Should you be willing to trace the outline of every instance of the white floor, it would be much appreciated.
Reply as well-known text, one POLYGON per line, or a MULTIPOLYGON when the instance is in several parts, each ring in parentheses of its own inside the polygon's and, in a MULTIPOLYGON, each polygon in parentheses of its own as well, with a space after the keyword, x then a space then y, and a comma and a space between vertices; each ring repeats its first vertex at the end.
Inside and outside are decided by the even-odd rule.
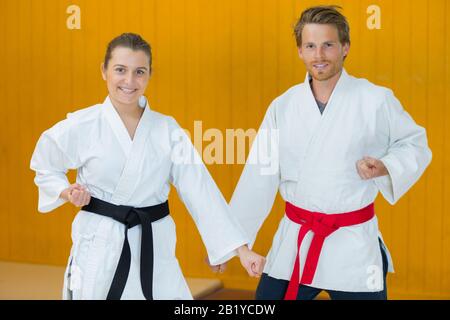
MULTIPOLYGON (((64 267, 59 267, 43 265, 25 264, 0 261, 0 300, 60 300, 62 291, 64 271, 64 267)), ((222 282, 216 279, 187 278, 188 284, 195 299, 208 295, 222 288, 222 282)))

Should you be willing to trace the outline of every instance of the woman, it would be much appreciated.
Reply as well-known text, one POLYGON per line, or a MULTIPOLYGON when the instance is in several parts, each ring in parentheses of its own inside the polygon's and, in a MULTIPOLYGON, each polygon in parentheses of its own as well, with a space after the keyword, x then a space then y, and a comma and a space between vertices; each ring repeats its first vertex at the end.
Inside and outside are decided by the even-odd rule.
POLYGON ((178 193, 195 221, 206 247, 210 263, 217 266, 237 254, 250 276, 260 276, 265 259, 247 248, 248 240, 241 231, 239 225, 230 217, 226 203, 189 139, 173 118, 153 111, 148 106, 143 96, 151 74, 152 55, 150 45, 138 35, 127 33, 113 39, 108 46, 102 68, 102 75, 107 84, 109 95, 103 103, 75 112, 42 134, 31 159, 31 167, 36 173, 35 182, 39 189, 39 212, 48 212, 67 202, 81 208, 72 224, 72 237, 73 243, 64 280, 63 299, 193 299, 175 256, 176 234, 174 220, 170 217, 167 201, 171 182, 176 188, 178 193), (68 169, 77 169, 77 182, 71 186, 66 176, 68 169))

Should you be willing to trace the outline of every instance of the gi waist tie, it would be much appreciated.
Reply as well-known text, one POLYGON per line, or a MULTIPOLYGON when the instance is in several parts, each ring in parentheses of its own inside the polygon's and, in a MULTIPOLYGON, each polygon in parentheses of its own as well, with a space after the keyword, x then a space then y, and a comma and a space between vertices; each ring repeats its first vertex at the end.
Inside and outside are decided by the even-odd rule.
POLYGON ((128 206, 116 205, 92 197, 90 203, 82 208, 82 210, 109 217, 125 225, 125 238, 120 258, 107 298, 109 300, 120 300, 126 284, 130 268, 131 258, 131 253, 127 235, 129 229, 137 225, 142 225, 140 274, 142 291, 147 300, 153 300, 152 290, 153 282, 153 246, 152 223, 169 215, 169 207, 167 201, 158 205, 141 208, 136 208, 128 206))
POLYGON ((312 212, 295 206, 286 201, 286 215, 292 221, 301 225, 298 236, 297 249, 297 253, 293 271, 287 291, 284 300, 295 300, 297 296, 300 284, 311 284, 313 280, 324 241, 331 234, 340 228, 360 224, 366 222, 372 219, 375 215, 373 203, 362 209, 350 212, 338 214, 327 214, 312 212), (311 244, 307 254, 301 279, 299 282, 299 272, 300 266, 299 253, 302 242, 305 236, 310 230, 314 233, 311 244))

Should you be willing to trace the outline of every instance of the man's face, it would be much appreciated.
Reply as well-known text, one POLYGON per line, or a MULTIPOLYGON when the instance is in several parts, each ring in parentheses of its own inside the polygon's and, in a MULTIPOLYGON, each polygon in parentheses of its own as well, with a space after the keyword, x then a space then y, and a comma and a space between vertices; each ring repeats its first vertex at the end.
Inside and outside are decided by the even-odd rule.
POLYGON ((302 44, 300 48, 298 48, 300 57, 305 64, 307 70, 314 80, 319 81, 325 81, 330 79, 339 73, 340 73, 343 67, 344 57, 349 53, 349 44, 342 45, 339 39, 338 29, 334 25, 328 24, 306 24, 302 31, 302 44))

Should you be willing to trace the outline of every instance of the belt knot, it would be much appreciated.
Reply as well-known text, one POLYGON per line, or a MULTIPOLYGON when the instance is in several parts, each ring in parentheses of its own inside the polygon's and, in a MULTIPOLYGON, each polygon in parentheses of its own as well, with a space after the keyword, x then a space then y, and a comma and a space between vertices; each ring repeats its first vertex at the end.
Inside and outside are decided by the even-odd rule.
POLYGON ((340 228, 336 225, 336 217, 331 215, 318 214, 314 214, 311 226, 311 230, 313 231, 315 235, 326 237, 328 236, 340 228))

